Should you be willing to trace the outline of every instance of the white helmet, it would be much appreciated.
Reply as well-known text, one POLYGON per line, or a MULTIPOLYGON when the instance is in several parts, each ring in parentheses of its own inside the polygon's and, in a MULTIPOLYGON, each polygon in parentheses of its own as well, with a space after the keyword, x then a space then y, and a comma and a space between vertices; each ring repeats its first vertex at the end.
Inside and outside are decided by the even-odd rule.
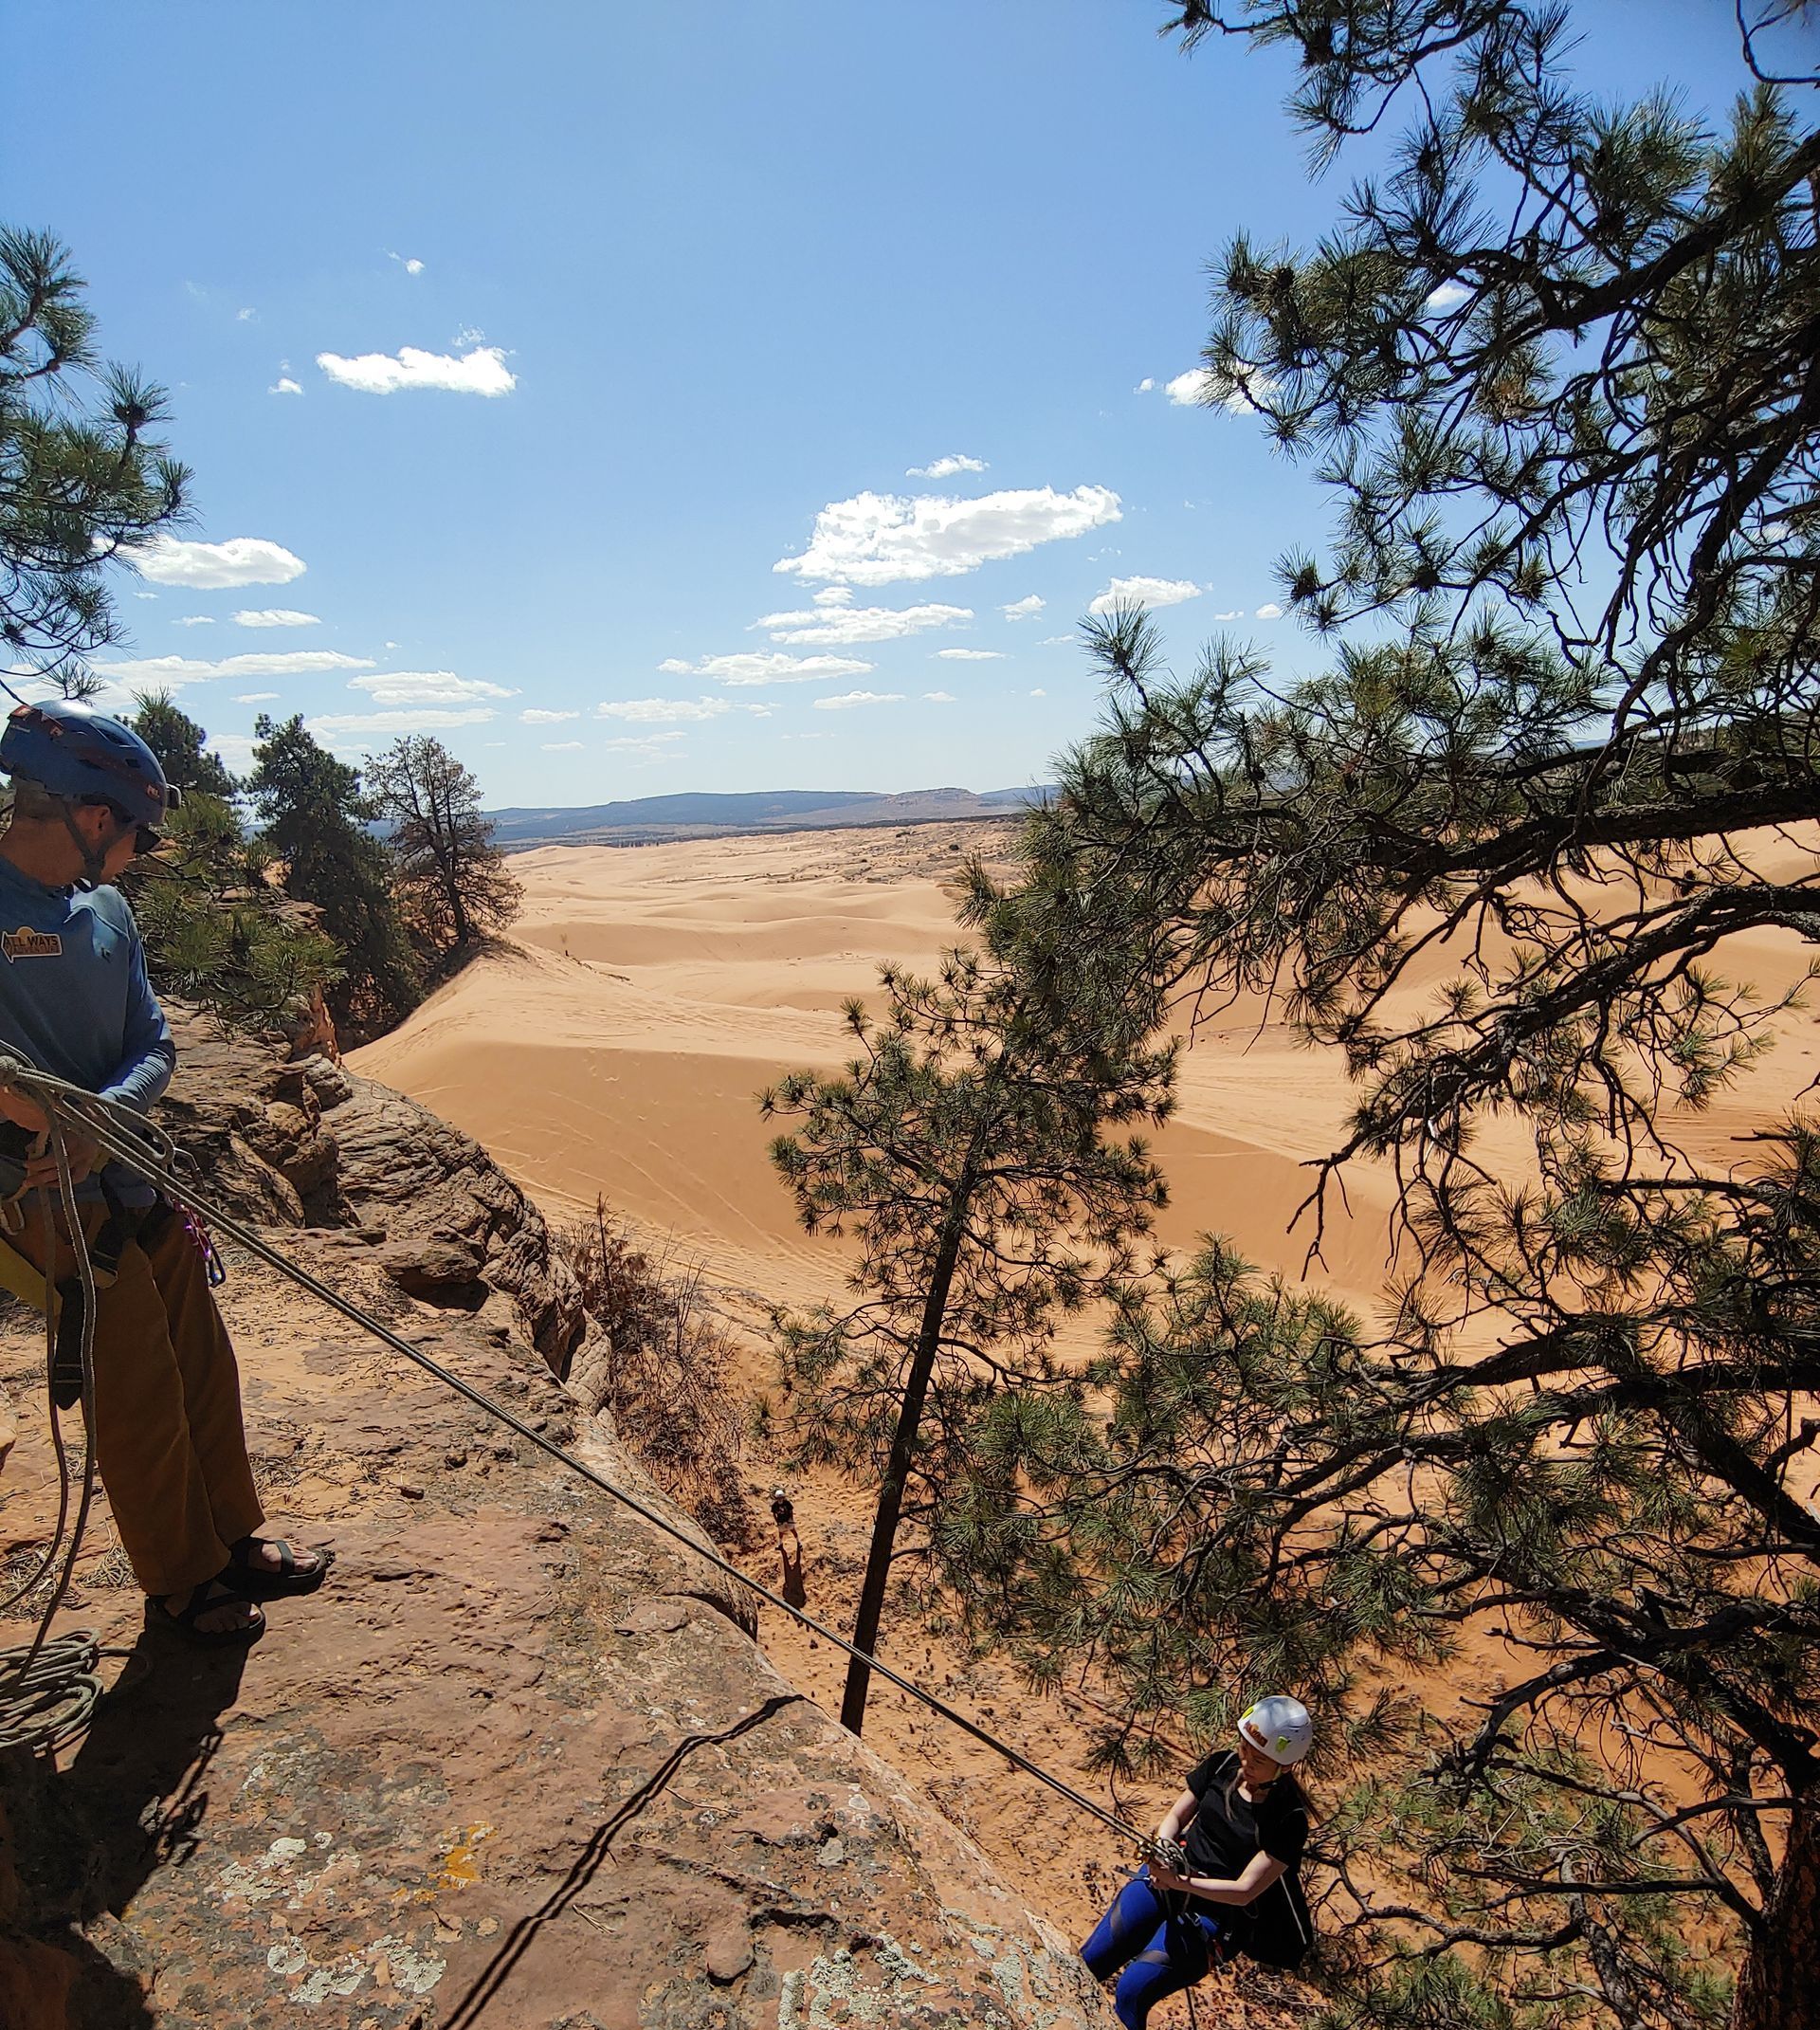
POLYGON ((1241 1716, 1238 1726, 1248 1744, 1285 1767, 1301 1762, 1312 1748, 1314 1729, 1310 1712, 1299 1700, 1285 1694, 1270 1694, 1257 1701, 1241 1716))

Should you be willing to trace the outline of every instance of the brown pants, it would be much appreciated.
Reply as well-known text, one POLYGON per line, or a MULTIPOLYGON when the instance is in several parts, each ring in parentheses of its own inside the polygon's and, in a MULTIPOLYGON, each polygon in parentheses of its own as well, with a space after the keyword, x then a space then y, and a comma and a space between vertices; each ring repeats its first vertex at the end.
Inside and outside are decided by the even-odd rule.
MULTIPOLYGON (((168 1216, 144 1238, 124 1249, 114 1285, 97 1292, 94 1349, 97 1462, 120 1538, 137 1582, 149 1595, 177 1594, 213 1578, 229 1561, 229 1545, 257 1530, 264 1518, 246 1454, 235 1358, 200 1257, 179 1217, 168 1216)), ((9 1236, 12 1247, 45 1271, 43 1202, 35 1192, 23 1199, 24 1230, 9 1236)), ((48 1281, 61 1282, 78 1273, 60 1215, 48 1281)), ((91 1237, 106 1217, 103 1206, 82 1206, 82 1224, 91 1237)))

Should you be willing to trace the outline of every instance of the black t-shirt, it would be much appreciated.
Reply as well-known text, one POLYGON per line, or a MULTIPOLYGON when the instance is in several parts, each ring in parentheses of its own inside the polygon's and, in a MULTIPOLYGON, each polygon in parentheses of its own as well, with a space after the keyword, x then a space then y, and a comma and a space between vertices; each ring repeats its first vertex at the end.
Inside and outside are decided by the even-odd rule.
POLYGON ((1310 1833, 1307 1800, 1295 1777, 1287 1772, 1276 1779, 1254 1805, 1242 1795, 1237 1752, 1228 1750, 1211 1755, 1188 1775, 1186 1787, 1199 1800, 1196 1814, 1183 1837, 1191 1875, 1226 1880, 1236 1879, 1260 1850, 1294 1870, 1301 1860, 1310 1833))

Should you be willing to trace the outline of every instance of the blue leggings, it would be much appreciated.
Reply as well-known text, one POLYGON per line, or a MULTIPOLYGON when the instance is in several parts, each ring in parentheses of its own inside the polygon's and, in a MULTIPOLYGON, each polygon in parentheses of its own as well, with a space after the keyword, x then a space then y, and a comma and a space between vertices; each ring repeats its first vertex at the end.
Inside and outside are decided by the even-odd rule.
POLYGON ((1147 1872, 1125 1882, 1081 1953, 1093 1977, 1102 1982, 1122 1967, 1114 1994, 1115 2012, 1125 2030, 1144 2030, 1151 2008, 1161 2000, 1197 1983, 1224 1955, 1224 1933, 1219 1919, 1199 1903, 1192 1903, 1185 1916, 1171 1913, 1179 1897, 1167 1898, 1152 1885, 1147 1872))

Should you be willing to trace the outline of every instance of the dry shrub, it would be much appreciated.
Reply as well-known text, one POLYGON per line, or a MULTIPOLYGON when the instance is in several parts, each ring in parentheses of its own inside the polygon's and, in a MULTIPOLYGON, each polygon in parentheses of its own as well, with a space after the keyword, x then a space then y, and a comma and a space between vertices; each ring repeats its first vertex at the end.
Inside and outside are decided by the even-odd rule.
POLYGON ((655 1258, 635 1243, 625 1220, 597 1200, 593 1215, 562 1230, 559 1237, 581 1281, 585 1308, 608 1333, 614 1349, 606 1399, 620 1435, 666 1492, 687 1509, 720 1545, 743 1548, 754 1540, 754 1525, 740 1472, 741 1418, 727 1383, 733 1344, 705 1302, 700 1264, 674 1265, 667 1253, 655 1258))

